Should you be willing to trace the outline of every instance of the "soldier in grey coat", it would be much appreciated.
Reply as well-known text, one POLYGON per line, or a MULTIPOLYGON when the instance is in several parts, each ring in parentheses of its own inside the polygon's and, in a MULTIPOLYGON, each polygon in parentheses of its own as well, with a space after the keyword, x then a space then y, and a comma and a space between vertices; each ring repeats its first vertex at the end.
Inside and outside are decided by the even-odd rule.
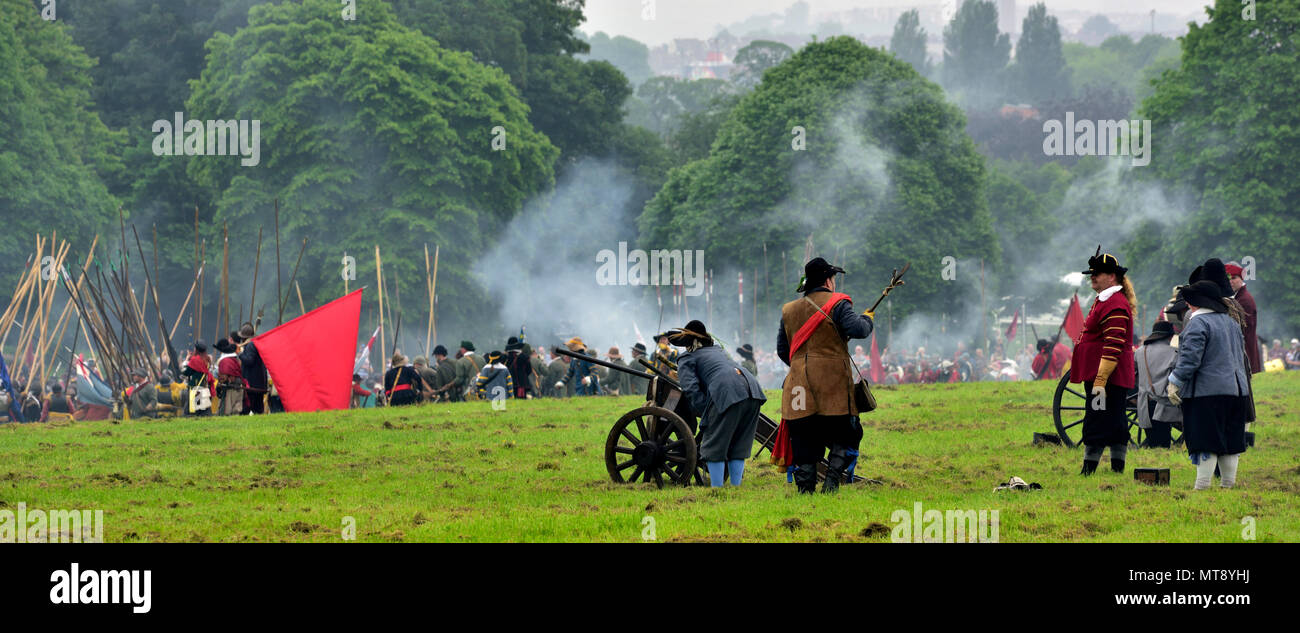
POLYGON ((1169 378, 1167 392, 1172 402, 1181 405, 1184 419, 1184 437, 1191 461, 1197 466, 1196 490, 1208 489, 1216 466, 1220 469, 1222 487, 1229 488, 1235 484, 1239 455, 1245 451, 1245 427, 1250 387, 1246 366, 1242 328, 1229 315, 1222 291, 1216 282, 1201 280, 1183 288, 1179 296, 1188 306, 1187 321, 1181 334, 1178 357, 1169 378))
POLYGON ((1159 321, 1154 324, 1152 333, 1144 339, 1141 349, 1134 354, 1138 372, 1138 422, 1140 427, 1146 431, 1145 447, 1171 448, 1172 425, 1182 423, 1182 412, 1167 396, 1168 377, 1174 366, 1178 350, 1171 345, 1174 334, 1173 324, 1168 321, 1159 321))
POLYGON ((756 378, 731 360, 721 348, 714 345, 703 324, 694 319, 683 328, 671 331, 668 341, 673 345, 687 349, 678 359, 678 378, 684 394, 688 397, 692 408, 699 417, 703 436, 700 448, 700 459, 706 463, 712 487, 723 487, 724 473, 729 471, 732 485, 737 487, 741 482, 745 460, 750 456, 761 406, 766 399, 756 378))

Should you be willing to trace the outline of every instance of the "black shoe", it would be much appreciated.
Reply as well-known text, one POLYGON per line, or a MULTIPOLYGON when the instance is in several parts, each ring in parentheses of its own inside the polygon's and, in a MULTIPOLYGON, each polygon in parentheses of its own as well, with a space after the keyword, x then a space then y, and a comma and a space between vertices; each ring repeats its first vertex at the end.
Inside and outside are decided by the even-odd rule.
MULTIPOLYGON (((1125 460, 1121 459, 1117 459, 1111 458, 1111 467, 1113 472, 1120 473, 1124 473, 1125 464, 1125 460)), ((1094 463, 1094 470, 1095 468, 1095 461, 1094 463)))
POLYGON ((1082 469, 1079 475, 1087 476, 1092 475, 1095 471, 1098 465, 1098 460, 1088 460, 1084 459, 1082 469))
POLYGON ((816 464, 804 464, 798 466, 794 473, 794 479, 800 494, 812 494, 816 492, 817 480, 816 464))
POLYGON ((846 476, 846 470, 852 462, 852 457, 849 453, 847 447, 837 445, 832 447, 822 489, 823 493, 835 493, 846 476))

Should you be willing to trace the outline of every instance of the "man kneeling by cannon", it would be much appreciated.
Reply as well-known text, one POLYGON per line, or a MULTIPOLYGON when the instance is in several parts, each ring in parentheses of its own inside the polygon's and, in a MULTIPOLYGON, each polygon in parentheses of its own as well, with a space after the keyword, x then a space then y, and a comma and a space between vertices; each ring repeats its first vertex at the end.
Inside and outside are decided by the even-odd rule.
POLYGON ((687 351, 677 360, 678 380, 694 411, 701 412, 699 425, 702 430, 700 457, 707 467, 712 487, 724 486, 725 473, 729 473, 732 485, 737 487, 741 482, 745 460, 750 456, 761 408, 766 399, 756 378, 729 358, 720 347, 715 346, 703 323, 693 319, 683 328, 668 331, 668 342, 687 351))

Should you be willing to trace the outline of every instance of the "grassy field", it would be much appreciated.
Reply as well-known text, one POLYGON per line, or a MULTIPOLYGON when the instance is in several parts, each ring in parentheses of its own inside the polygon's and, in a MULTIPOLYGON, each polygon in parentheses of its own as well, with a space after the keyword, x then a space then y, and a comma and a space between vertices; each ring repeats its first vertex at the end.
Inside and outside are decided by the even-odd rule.
MULTIPOLYGON (((1158 541, 1243 542, 1243 517, 1254 517, 1255 540, 1300 542, 1300 373, 1258 376, 1257 447, 1243 456, 1236 490, 1191 491, 1194 469, 1183 451, 1132 450, 1123 476, 1104 468, 1091 478, 1078 477, 1080 450, 1031 446, 1032 431, 1051 432, 1051 385, 1019 383, 911 386, 877 390, 881 409, 864 417, 862 474, 884 485, 847 487, 835 496, 800 497, 766 459, 751 461, 742 488, 655 488, 652 484, 616 485, 607 480, 602 453, 606 434, 619 415, 641 404, 636 398, 512 401, 503 413, 483 403, 258 417, 0 426, 0 509, 103 509, 105 541, 341 541, 345 517, 353 518, 357 541, 642 541, 645 517, 653 517, 656 541, 890 541, 891 515, 921 502, 926 510, 998 510, 1000 541, 1158 541), (1133 481, 1132 467, 1171 467, 1173 485, 1153 488, 1133 481), (993 492, 996 485, 1015 474, 1044 488, 1033 492, 993 492)), ((770 393, 766 413, 779 417, 779 393, 770 393)))

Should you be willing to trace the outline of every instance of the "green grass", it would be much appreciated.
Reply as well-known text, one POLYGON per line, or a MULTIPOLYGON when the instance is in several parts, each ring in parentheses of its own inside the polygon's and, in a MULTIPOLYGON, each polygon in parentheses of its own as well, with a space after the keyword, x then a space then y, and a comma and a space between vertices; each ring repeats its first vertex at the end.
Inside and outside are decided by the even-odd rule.
MULTIPOLYGON (((1053 385, 1020 383, 907 386, 876 391, 881 409, 865 416, 861 474, 882 481, 884 485, 847 487, 836 496, 798 496, 766 459, 750 462, 744 486, 719 490, 612 484, 606 475, 602 451, 608 430, 621 414, 641 404, 634 398, 510 401, 508 411, 496 412, 485 403, 254 417, 0 426, 0 509, 103 509, 106 541, 340 541, 344 516, 354 517, 358 541, 641 541, 644 517, 653 516, 657 541, 889 541, 894 510, 911 511, 916 501, 934 510, 998 510, 1000 541, 1144 541, 1242 542, 1242 517, 1255 517, 1256 541, 1300 541, 1300 373, 1258 376, 1257 447, 1243 456, 1236 490, 1191 491, 1194 469, 1183 451, 1132 450, 1123 476, 1104 469, 1090 479, 1078 476, 1080 450, 1031 446, 1032 431, 1053 432, 1050 409, 1053 385), (1132 467, 1170 467, 1173 481, 1169 487, 1150 487, 1133 481, 1132 467), (1040 492, 993 492, 994 486, 1013 475, 1044 485, 1040 492)), ((779 416, 779 393, 770 393, 766 413, 779 416)))

